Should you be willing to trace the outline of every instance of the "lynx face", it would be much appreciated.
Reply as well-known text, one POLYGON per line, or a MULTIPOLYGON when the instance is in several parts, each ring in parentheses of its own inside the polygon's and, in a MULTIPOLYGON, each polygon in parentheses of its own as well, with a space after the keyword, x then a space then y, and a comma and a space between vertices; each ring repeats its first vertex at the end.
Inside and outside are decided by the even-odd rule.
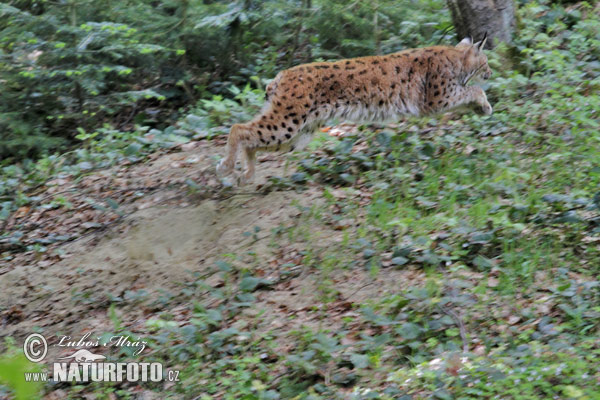
POLYGON ((261 113, 245 124, 233 124, 228 139, 228 154, 217 166, 218 174, 227 174, 233 171, 237 155, 241 150, 246 166, 243 180, 248 181, 253 177, 255 168, 255 153, 260 150, 273 150, 296 149, 309 142, 313 131, 324 122, 334 117, 357 121, 365 121, 397 119, 406 114, 421 115, 438 113, 464 105, 476 105, 483 113, 490 115, 493 111, 481 87, 466 85, 474 77, 489 78, 491 74, 483 48, 486 38, 481 41, 473 44, 470 38, 463 39, 457 46, 435 46, 417 49, 411 49, 384 56, 364 57, 333 62, 321 62, 302 65, 280 72, 266 89, 267 101, 261 113))
POLYGON ((470 37, 464 39, 455 47, 465 52, 465 58, 463 62, 463 67, 465 71, 469 71, 470 76, 467 76, 466 82, 475 76, 485 80, 489 79, 492 73, 491 69, 489 67, 487 57, 483 51, 483 47, 487 40, 487 33, 483 40, 472 45, 470 37))

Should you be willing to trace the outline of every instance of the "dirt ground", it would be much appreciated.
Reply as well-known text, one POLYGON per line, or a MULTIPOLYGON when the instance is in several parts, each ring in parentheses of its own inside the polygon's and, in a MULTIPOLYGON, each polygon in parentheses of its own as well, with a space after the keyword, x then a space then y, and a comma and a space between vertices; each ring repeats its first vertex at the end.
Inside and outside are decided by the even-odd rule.
MULTIPOLYGON (((255 186, 240 188, 244 193, 233 196, 225 195, 218 199, 191 194, 184 183, 188 178, 198 182, 200 189, 219 185, 212 173, 216 153, 224 151, 212 142, 197 142, 183 146, 180 151, 154 155, 149 162, 95 172, 76 182, 60 182, 47 190, 56 192, 66 187, 91 188, 97 192, 112 195, 125 188, 159 186, 163 189, 146 194, 131 196, 123 200, 128 215, 111 223, 108 228, 84 233, 80 239, 52 247, 60 252, 60 258, 38 259, 31 257, 16 257, 10 265, 0 269, 0 326, 3 336, 12 336, 18 340, 35 330, 50 337, 62 334, 79 336, 87 332, 108 332, 115 327, 108 314, 108 306, 116 299, 126 299, 133 293, 145 292, 146 300, 141 306, 117 307, 120 317, 129 330, 143 334, 146 322, 152 315, 165 310, 147 304, 168 293, 176 293, 188 282, 193 281, 192 274, 206 275, 224 255, 253 253, 254 266, 259 265, 266 279, 276 274, 282 258, 291 257, 307 245, 283 239, 276 249, 270 245, 271 229, 296 223, 300 208, 323 203, 322 190, 318 185, 309 185, 305 191, 272 191, 266 194, 253 193, 271 176, 284 176, 292 173, 284 156, 266 156, 260 161, 255 186)), ((318 301, 315 289, 321 277, 310 271, 304 271, 292 279, 258 294, 258 303, 247 312, 249 319, 267 309, 259 323, 265 328, 286 331, 304 324, 322 324, 324 321, 311 321, 308 311, 318 301)), ((421 272, 389 270, 373 278, 367 271, 343 270, 333 278, 340 304, 347 300, 360 301, 421 279, 421 272)), ((79 227, 82 223, 74 209, 67 214, 59 209, 41 216, 34 212, 27 216, 38 221, 38 225, 53 224, 61 218, 70 222, 64 226, 79 227)), ((339 241, 341 233, 335 229, 315 226, 316 244, 324 247, 339 241)), ((204 277, 209 284, 219 285, 217 274, 204 277)), ((180 302, 172 297, 165 307, 177 308, 180 302)), ((338 317, 349 311, 340 307, 338 317)), ((332 318, 328 323, 332 324, 340 318, 332 318)))

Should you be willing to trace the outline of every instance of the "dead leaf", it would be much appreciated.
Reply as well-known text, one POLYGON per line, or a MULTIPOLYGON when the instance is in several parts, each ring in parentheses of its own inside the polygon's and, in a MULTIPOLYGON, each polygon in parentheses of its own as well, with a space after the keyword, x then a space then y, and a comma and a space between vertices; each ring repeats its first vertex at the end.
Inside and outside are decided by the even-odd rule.
POLYGON ((467 155, 470 155, 476 152, 478 150, 475 147, 471 145, 467 145, 464 150, 463 153, 467 155))
POLYGON ((14 215, 15 218, 21 218, 28 214, 30 210, 30 207, 28 206, 23 206, 19 208, 18 208, 14 215))
POLYGON ((489 287, 493 288, 498 286, 499 284, 499 280, 496 278, 491 277, 489 278, 488 279, 488 287, 489 287))

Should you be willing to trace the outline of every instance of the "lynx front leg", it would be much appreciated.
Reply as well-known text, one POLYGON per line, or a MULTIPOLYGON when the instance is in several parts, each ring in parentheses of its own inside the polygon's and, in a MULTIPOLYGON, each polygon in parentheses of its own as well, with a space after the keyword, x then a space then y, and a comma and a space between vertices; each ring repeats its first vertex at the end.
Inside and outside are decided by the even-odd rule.
POLYGON ((487 99, 485 92, 479 86, 470 86, 466 87, 460 86, 452 92, 450 97, 438 100, 438 103, 446 102, 445 103, 442 109, 436 111, 443 111, 474 103, 481 107, 482 112, 487 115, 492 115, 492 108, 487 99))
POLYGON ((468 87, 474 92, 473 97, 474 95, 474 100, 481 108, 481 109, 485 115, 491 115, 493 110, 487 99, 487 97, 484 91, 484 90, 479 87, 475 86, 471 86, 473 87, 468 87))
POLYGON ((487 97, 483 89, 477 86, 469 86, 463 88, 463 98, 458 101, 457 103, 467 104, 471 103, 475 103, 481 107, 481 111, 486 115, 492 115, 492 108, 487 99, 487 97))

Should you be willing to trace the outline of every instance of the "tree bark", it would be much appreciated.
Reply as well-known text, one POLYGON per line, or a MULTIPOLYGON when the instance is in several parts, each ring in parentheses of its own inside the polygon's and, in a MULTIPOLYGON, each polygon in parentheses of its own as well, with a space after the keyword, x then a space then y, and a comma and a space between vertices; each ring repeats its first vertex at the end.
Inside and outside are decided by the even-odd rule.
POLYGON ((450 10, 457 35, 458 41, 468 36, 472 37, 473 41, 481 40, 487 31, 488 37, 486 48, 491 49, 500 42, 510 42, 515 26, 515 6, 513 0, 447 0, 448 6, 450 10))

